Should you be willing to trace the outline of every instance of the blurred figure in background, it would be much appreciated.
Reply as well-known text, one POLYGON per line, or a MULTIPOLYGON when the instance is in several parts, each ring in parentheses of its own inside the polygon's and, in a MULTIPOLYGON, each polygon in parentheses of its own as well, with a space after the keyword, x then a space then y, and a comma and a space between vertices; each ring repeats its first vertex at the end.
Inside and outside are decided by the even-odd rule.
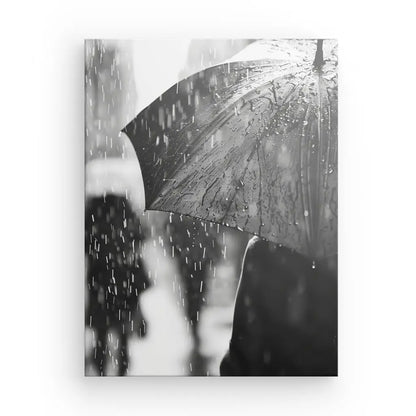
POLYGON ((110 329, 117 334, 117 344, 119 353, 117 358, 112 357, 118 375, 126 375, 128 368, 127 336, 136 332, 142 338, 146 333, 146 322, 141 311, 139 299, 141 293, 149 287, 149 282, 142 263, 140 251, 143 237, 139 220, 131 208, 127 198, 114 195, 107 195, 88 199, 86 206, 85 240, 87 260, 87 292, 86 325, 94 330, 95 341, 93 351, 92 363, 99 375, 105 375, 105 368, 106 360, 110 354, 107 341, 110 329))
POLYGON ((167 225, 167 232, 171 244, 172 256, 177 260, 183 284, 183 296, 188 323, 193 342, 193 350, 191 354, 191 375, 206 375, 206 371, 204 361, 199 349, 200 347, 200 336, 198 332, 201 311, 206 301, 207 280, 211 275, 215 275, 215 267, 217 262, 221 256, 221 248, 218 241, 218 234, 219 226, 210 222, 206 222, 181 215, 171 213, 169 217, 169 221, 167 225))
POLYGON ((293 376, 312 375, 337 375, 337 257, 315 262, 293 251, 254 237, 249 243, 247 247, 234 310, 233 328, 229 351, 221 363, 221 375, 230 376, 289 375, 293 376))
POLYGON ((134 199, 136 212, 140 197, 139 190, 132 192, 136 182, 131 180, 138 170, 127 160, 135 157, 127 138, 120 134, 120 130, 135 112, 137 97, 132 66, 131 43, 126 41, 88 40, 85 45, 85 111, 86 191, 85 242, 87 270, 86 278, 87 288, 86 325, 93 330, 92 357, 88 355, 90 343, 86 344, 86 369, 93 367, 95 373, 102 375, 106 374, 106 361, 111 357, 116 374, 123 375, 127 373, 128 365, 127 338, 129 334, 136 333, 144 337, 146 327, 139 303, 139 296, 149 285, 139 254, 142 240, 141 225, 130 204, 134 199))

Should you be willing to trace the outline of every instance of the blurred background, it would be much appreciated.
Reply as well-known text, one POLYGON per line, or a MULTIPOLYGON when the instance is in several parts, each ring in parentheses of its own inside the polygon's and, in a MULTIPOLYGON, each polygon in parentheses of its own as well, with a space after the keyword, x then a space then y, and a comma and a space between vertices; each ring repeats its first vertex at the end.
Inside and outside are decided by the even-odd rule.
POLYGON ((248 234, 210 223, 171 213, 144 211, 144 193, 140 169, 133 147, 127 137, 119 131, 143 109, 173 84, 193 73, 231 58, 249 44, 251 40, 160 40, 115 41, 87 40, 85 46, 85 178, 86 200, 85 227, 86 282, 85 295, 85 354, 87 375, 219 375, 219 365, 227 349, 231 334, 234 300, 244 251, 249 238, 248 234))

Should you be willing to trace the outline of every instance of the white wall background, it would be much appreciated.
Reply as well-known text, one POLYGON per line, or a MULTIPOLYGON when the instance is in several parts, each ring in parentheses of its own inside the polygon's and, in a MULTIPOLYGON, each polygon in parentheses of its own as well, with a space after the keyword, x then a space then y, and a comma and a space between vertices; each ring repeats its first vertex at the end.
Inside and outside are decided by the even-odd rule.
POLYGON ((355 1, 234 1, 217 0, 135 1, 115 0, 54 2, 40 1, 5 2, 1 14, 0 109, 1 119, 1 249, 2 273, 0 287, 1 326, 0 349, 2 414, 77 415, 139 414, 144 412, 185 415, 230 414, 334 415, 403 414, 415 413, 416 289, 414 199, 415 163, 415 25, 411 2, 355 1), (140 38, 155 37, 337 37, 340 43, 340 231, 339 316, 340 361, 338 378, 223 379, 159 378, 83 378, 83 38, 140 38))

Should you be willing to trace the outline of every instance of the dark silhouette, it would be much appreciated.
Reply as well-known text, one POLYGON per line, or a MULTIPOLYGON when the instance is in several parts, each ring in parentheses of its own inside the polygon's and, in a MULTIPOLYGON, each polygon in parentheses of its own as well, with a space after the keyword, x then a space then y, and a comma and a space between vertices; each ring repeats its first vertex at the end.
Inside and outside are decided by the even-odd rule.
POLYGON ((146 323, 141 312, 139 300, 140 294, 150 285, 141 260, 141 243, 143 238, 139 219, 132 210, 128 201, 123 197, 112 195, 88 199, 86 204, 85 237, 87 261, 87 286, 88 304, 86 308, 86 325, 92 328, 96 337, 96 344, 93 352, 92 363, 100 375, 104 375, 104 368, 108 352, 107 337, 107 332, 111 329, 117 333, 119 350, 118 365, 118 375, 125 375, 128 368, 127 336, 135 332, 142 338, 146 332, 146 323))
POLYGON ((314 262, 291 250, 267 242, 256 237, 249 242, 246 252, 235 306, 232 337, 229 350, 221 364, 221 375, 235 376, 242 375, 337 375, 337 258, 331 258, 324 261, 314 262))
POLYGON ((193 339, 193 350, 191 354, 192 369, 192 375, 206 375, 204 358, 199 354, 200 340, 198 332, 200 312, 205 302, 205 297, 207 285, 207 280, 221 254, 221 248, 218 241, 218 234, 219 226, 209 222, 195 219, 185 216, 174 214, 170 214, 167 230, 171 243, 174 257, 178 262, 180 272, 183 283, 183 296, 185 300, 186 314, 189 322, 191 334, 193 339))

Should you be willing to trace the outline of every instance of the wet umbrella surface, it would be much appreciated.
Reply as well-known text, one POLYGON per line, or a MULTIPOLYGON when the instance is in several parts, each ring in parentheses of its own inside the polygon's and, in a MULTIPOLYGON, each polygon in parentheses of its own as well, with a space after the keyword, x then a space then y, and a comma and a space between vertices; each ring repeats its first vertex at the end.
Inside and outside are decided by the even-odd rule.
POLYGON ((146 108, 123 130, 133 142, 140 164, 144 183, 147 209, 175 212, 219 223, 255 234, 293 249, 312 258, 323 258, 337 253, 337 43, 331 40, 281 40, 275 41, 258 41, 248 47, 266 58, 226 63, 201 71, 176 84, 146 108))

